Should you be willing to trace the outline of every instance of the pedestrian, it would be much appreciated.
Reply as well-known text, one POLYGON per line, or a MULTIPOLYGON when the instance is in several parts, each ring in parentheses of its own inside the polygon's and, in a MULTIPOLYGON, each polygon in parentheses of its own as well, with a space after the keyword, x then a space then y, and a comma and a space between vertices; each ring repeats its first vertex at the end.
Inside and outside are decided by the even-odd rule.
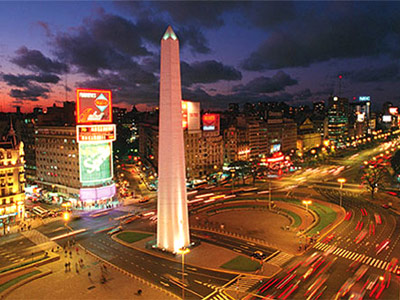
POLYGON ((64 251, 65 257, 67 257, 67 250, 64 251))
POLYGON ((65 265, 65 272, 67 272, 68 263, 67 265, 67 263, 63 264, 65 265))
POLYGON ((76 273, 79 274, 79 267, 77 262, 75 266, 76 266, 76 273))
POLYGON ((79 249, 80 248, 76 247, 76 252, 78 256, 79 254, 79 249))
POLYGON ((72 258, 72 251, 69 251, 70 258, 72 258))
POLYGON ((91 282, 91 272, 88 272, 88 277, 90 280, 91 282))
POLYGON ((107 272, 107 270, 106 265, 103 264, 104 271, 107 272))
POLYGON ((68 262, 68 270, 71 271, 71 262, 68 262))
POLYGON ((142 290, 140 288, 137 292, 137 293, 140 297, 142 293, 142 290))

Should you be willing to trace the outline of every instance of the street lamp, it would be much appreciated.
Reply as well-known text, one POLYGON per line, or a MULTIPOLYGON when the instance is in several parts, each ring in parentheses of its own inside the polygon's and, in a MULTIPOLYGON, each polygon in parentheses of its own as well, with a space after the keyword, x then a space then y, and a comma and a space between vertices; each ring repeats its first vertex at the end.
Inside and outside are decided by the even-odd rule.
POLYGON ((302 202, 306 207, 306 212, 308 212, 308 205, 311 205, 312 203, 312 201, 310 200, 303 200, 302 202))
POLYGON ((338 178, 337 180, 340 184, 340 206, 342 206, 342 191, 343 185, 346 181, 346 179, 344 178, 338 178))
POLYGON ((190 251, 190 249, 185 247, 181 247, 183 248, 178 249, 177 253, 180 254, 181 254, 182 258, 182 299, 184 300, 184 292, 185 288, 184 283, 184 275, 185 277, 184 268, 184 258, 185 254, 189 253, 190 251))

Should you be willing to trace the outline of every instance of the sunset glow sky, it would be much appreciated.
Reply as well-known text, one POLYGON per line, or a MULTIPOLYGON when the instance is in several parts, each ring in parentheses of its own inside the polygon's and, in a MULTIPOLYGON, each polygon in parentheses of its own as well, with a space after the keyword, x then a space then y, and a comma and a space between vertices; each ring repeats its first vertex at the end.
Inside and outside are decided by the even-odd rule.
POLYGON ((313 101, 326 100, 329 95, 339 94, 339 74, 343 74, 340 95, 350 98, 366 95, 371 96, 373 107, 380 108, 384 101, 399 103, 398 85, 399 81, 400 33, 400 2, 206 2, 90 2, 19 2, 0 2, 0 17, 2 21, 0 40, 0 111, 15 111, 14 106, 21 106, 22 112, 28 112, 37 106, 49 106, 66 100, 75 101, 75 88, 112 89, 115 104, 129 108, 134 104, 141 110, 158 104, 160 40, 168 25, 172 25, 180 41, 183 99, 200 101, 204 109, 225 109, 230 102, 284 101, 291 105, 307 104, 313 101))

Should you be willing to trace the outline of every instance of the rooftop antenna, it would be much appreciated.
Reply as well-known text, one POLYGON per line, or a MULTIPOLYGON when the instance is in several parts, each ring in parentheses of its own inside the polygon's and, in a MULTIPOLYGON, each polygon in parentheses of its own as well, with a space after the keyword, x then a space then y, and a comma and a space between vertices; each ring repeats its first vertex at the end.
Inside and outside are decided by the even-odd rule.
POLYGON ((342 80, 343 76, 341 75, 338 76, 339 80, 339 89, 338 96, 341 97, 341 92, 342 80))

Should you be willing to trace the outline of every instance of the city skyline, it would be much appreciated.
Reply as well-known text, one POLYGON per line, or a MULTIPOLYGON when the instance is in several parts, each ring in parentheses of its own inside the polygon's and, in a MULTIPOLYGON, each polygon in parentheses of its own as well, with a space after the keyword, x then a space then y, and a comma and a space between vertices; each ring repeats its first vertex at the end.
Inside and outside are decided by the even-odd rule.
POLYGON ((14 111, 14 106, 21 106, 23 112, 31 111, 36 106, 49 106, 66 100, 74 102, 75 88, 103 88, 112 90, 116 104, 126 108, 134 105, 143 110, 156 106, 158 102, 160 32, 164 32, 169 24, 173 25, 182 44, 181 63, 183 98, 201 102, 204 109, 225 108, 229 102, 238 103, 265 101, 284 101, 290 105, 304 104, 327 99, 332 94, 348 97, 369 96, 374 109, 379 109, 385 101, 397 102, 398 64, 394 61, 398 56, 396 45, 399 31, 397 3, 311 2, 304 3, 288 2, 206 2, 129 2, 15 3, 0 3, 2 20, 14 30, 4 32, 4 38, 0 44, 0 111, 14 111), (344 76, 339 85, 338 74, 344 76))

